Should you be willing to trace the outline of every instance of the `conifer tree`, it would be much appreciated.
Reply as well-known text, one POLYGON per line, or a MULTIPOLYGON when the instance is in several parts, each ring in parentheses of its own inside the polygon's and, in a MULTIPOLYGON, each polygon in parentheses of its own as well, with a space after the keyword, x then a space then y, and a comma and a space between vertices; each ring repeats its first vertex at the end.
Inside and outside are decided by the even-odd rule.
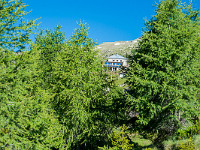
POLYGON ((55 39, 59 39, 63 37, 61 32, 56 27, 55 31, 49 31, 38 36, 36 42, 41 52, 40 58, 42 67, 41 74, 43 81, 42 87, 52 93, 51 104, 59 118, 60 123, 66 127, 65 133, 65 137, 68 149, 78 148, 93 149, 97 148, 100 144, 102 147, 104 143, 101 141, 106 141, 108 131, 107 129, 109 122, 108 116, 104 114, 105 110, 105 105, 107 101, 106 92, 106 88, 107 86, 104 73, 103 73, 101 61, 98 59, 97 54, 94 50, 95 43, 92 39, 88 37, 88 27, 84 24, 80 24, 80 28, 76 29, 75 32, 67 42, 62 38, 55 45, 54 43, 55 39))
POLYGON ((40 76, 42 78, 43 82, 41 86, 44 88, 50 88, 49 85, 51 84, 51 80, 52 72, 54 72, 56 67, 57 59, 58 55, 60 54, 62 50, 66 45, 66 40, 65 36, 61 30, 61 26, 56 26, 58 27, 55 27, 54 31, 48 30, 49 29, 43 30, 41 30, 39 34, 36 36, 35 41, 37 49, 41 52, 40 55, 40 68, 42 72, 39 73, 41 73, 40 76))
POLYGON ((36 49, 32 49, 31 51, 20 54, 16 54, 15 52, 7 51, 8 52, 3 51, 0 56, 0 98, 0 121, 1 119, 0 126, 0 149, 53 149, 55 148, 60 149, 64 149, 65 145, 65 141, 63 138, 64 134, 64 130, 63 126, 59 123, 58 118, 55 113, 51 106, 50 100, 51 96, 50 94, 39 86, 41 81, 40 77, 38 72, 40 71, 38 67, 39 57, 39 51, 36 49))
POLYGON ((108 134, 109 119, 104 110, 106 104, 109 97, 106 97, 106 90, 107 86, 101 62, 97 57, 97 53, 93 50, 96 43, 92 39, 88 37, 88 30, 87 25, 81 23, 80 28, 76 29, 74 34, 72 36, 68 41, 68 51, 65 51, 63 56, 68 56, 66 60, 68 67, 67 66, 68 78, 66 75, 68 81, 67 85, 68 89, 64 91, 66 97, 69 101, 62 101, 65 103, 67 102, 67 104, 63 110, 66 115, 65 118, 67 118, 66 123, 71 132, 67 137, 70 144, 72 141, 72 146, 78 147, 77 146, 88 149, 96 149, 106 141, 108 134))
POLYGON ((146 23, 146 30, 141 38, 140 47, 132 59, 130 64, 130 68, 127 81, 131 90, 131 96, 129 100, 130 109, 138 114, 136 123, 137 122, 143 130, 149 131, 153 133, 159 132, 159 139, 162 140, 168 136, 173 134, 183 123, 192 122, 192 119, 199 116, 200 103, 198 96, 200 89, 199 81, 200 77, 200 43, 199 39, 200 35, 200 23, 199 12, 193 10, 191 5, 187 6, 183 5, 180 0, 162 0, 157 9, 156 14, 151 20, 146 23))
POLYGON ((0 3, 0 47, 6 48, 10 50, 22 50, 25 48, 26 44, 30 42, 30 40, 29 36, 36 25, 35 22, 37 20, 25 21, 21 18, 28 14, 29 13, 25 11, 25 8, 28 6, 23 3, 23 0, 1 0, 0 3))

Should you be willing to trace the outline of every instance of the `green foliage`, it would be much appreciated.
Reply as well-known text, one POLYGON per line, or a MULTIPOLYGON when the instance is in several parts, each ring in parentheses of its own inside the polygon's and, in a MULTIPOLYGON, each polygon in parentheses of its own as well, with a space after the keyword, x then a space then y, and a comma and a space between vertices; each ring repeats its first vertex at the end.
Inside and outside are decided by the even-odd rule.
POLYGON ((0 105, 2 106, 0 109, 0 149, 78 149, 95 149, 110 142, 109 136, 113 125, 123 118, 124 112, 122 105, 120 101, 123 97, 123 92, 115 86, 110 89, 111 84, 106 81, 107 75, 104 73, 101 62, 97 57, 97 53, 93 51, 95 43, 92 39, 88 37, 88 28, 86 24, 80 24, 80 28, 75 30, 75 32, 69 40, 66 40, 60 26, 57 26, 54 31, 47 30, 43 30, 37 35, 35 44, 31 44, 31 50, 18 53, 6 50, 1 47, 0 52, 0 105))
MULTIPOLYGON (((29 36, 35 25, 35 21, 23 22, 18 22, 22 17, 28 13, 24 11, 26 6, 21 0, 4 0, 0 2, 0 36, 1 34, 0 44, 0 149, 99 149, 132 149, 133 145, 130 143, 126 125, 121 126, 118 131, 112 132, 113 126, 120 126, 127 120, 127 107, 130 108, 130 112, 135 114, 136 125, 132 122, 131 127, 137 126, 140 130, 149 131, 148 135, 157 136, 155 142, 159 142, 168 136, 173 134, 183 123, 192 122, 193 118, 199 116, 199 95, 200 89, 199 84, 200 72, 199 68, 200 64, 199 47, 200 39, 199 35, 200 31, 198 12, 192 10, 191 6, 183 7, 180 1, 176 0, 163 0, 158 7, 157 13, 153 19, 147 23, 147 30, 141 40, 139 49, 133 52, 130 65, 130 70, 127 76, 127 82, 130 87, 129 96, 125 100, 125 93, 122 89, 114 84, 120 84, 124 80, 113 81, 114 78, 110 79, 102 67, 101 61, 98 57, 97 52, 94 51, 95 41, 88 37, 88 28, 86 24, 81 23, 80 28, 76 29, 73 35, 67 40, 61 30, 61 26, 57 26, 53 31, 49 30, 42 30, 36 37, 35 44, 31 44, 31 50, 18 53, 13 52, 12 50, 23 50, 30 41, 29 36)), ((177 134, 184 138, 192 135, 199 134, 199 123, 184 130, 178 130, 177 134)), ((193 146, 193 142, 190 141, 184 145, 180 145, 180 149, 193 146)))
POLYGON ((177 132, 178 139, 183 139, 188 138, 192 136, 200 134, 200 124, 198 121, 197 123, 188 127, 184 129, 179 129, 177 132))
POLYGON ((102 147, 99 147, 99 150, 108 150, 110 149, 106 146, 102 147))
POLYGON ((116 147, 111 147, 105 146, 103 147, 99 147, 99 150, 120 150, 115 146, 116 147))
POLYGON ((189 141, 183 144, 179 145, 177 149, 180 150, 194 150, 195 148, 194 142, 193 142, 191 138, 190 137, 189 141))
POLYGON ((57 61, 60 61, 59 58, 58 58, 61 53, 61 51, 66 45, 66 40, 65 36, 61 30, 61 26, 57 26, 54 30, 55 31, 51 31, 47 29, 45 30, 41 30, 39 34, 36 36, 35 43, 34 47, 38 50, 40 51, 40 53, 39 58, 40 56, 39 63, 41 71, 40 72, 40 77, 41 77, 43 82, 41 84, 42 87, 48 89, 50 88, 52 77, 52 72, 56 71, 55 68, 56 70, 57 61))
POLYGON ((5 51, 1 52, 0 67, 1 68, 0 75, 1 75, 0 82, 0 106, 1 104, 0 113, 0 121, 1 119, 0 128, 0 145, 1 149, 44 149, 57 148, 61 149, 65 147, 65 142, 63 139, 63 133, 64 129, 62 125, 59 124, 58 119, 50 105, 49 101, 50 95, 44 90, 37 86, 40 81, 38 74, 38 52, 34 50, 20 54, 13 53, 15 52, 5 51))
POLYGON ((107 136, 110 131, 108 129, 111 125, 110 115, 107 110, 111 97, 107 90, 108 86, 101 62, 97 57, 97 53, 93 50, 95 43, 92 39, 88 37, 88 28, 86 24, 80 24, 80 28, 76 29, 75 32, 70 39, 66 41, 61 31, 59 26, 53 31, 46 30, 41 32, 36 38, 36 43, 35 48, 40 50, 39 66, 40 70, 39 75, 42 80, 40 84, 42 88, 48 91, 52 96, 50 99, 52 108, 53 108, 59 119, 59 123, 66 127, 64 139, 65 138, 68 149, 75 149, 79 147, 87 149, 94 149, 101 145, 102 147, 108 140, 107 136))
POLYGON ((35 22, 36 20, 27 21, 23 21, 22 17, 26 15, 29 13, 25 11, 25 8, 28 6, 23 3, 23 0, 1 0, 0 3, 0 19, 1 17, 0 26, 0 37, 1 35, 0 42, 0 47, 7 48, 10 50, 22 50, 25 48, 26 44, 30 42, 29 36, 36 25, 35 22))
POLYGON ((123 126, 119 127, 119 130, 113 131, 112 140, 112 145, 114 146, 110 147, 109 146, 99 147, 100 150, 131 150, 133 148, 133 144, 130 144, 130 141, 128 137, 128 133, 127 131, 128 127, 126 127, 123 123, 123 126))
POLYGON ((127 83, 129 84, 131 91, 131 95, 128 100, 129 102, 130 110, 138 113, 136 124, 137 123, 141 130, 158 133, 158 139, 155 139, 158 143, 174 133, 179 127, 182 124, 189 121, 199 115, 199 100, 198 95, 200 91, 199 82, 200 74, 199 70, 200 60, 199 52, 200 54, 199 35, 200 30, 199 19, 199 12, 193 11, 191 6, 183 6, 180 0, 162 0, 156 11, 156 15, 150 21, 146 23, 146 30, 141 40, 139 48, 130 63, 130 69, 127 78, 127 83))
POLYGON ((106 79, 106 75, 103 70, 101 62, 98 58, 94 48, 96 44, 92 39, 88 37, 88 28, 86 24, 81 23, 80 28, 76 29, 71 38, 67 40, 61 30, 61 26, 57 26, 54 31, 48 30, 42 30, 36 37, 35 43, 30 45, 30 51, 23 51, 30 42, 29 36, 35 25, 35 21, 23 21, 21 18, 28 14, 25 10, 26 6, 22 0, 2 0, 0 3, 0 15, 1 19, 0 24, 0 103, 0 149, 97 149, 98 147, 110 142, 109 139, 110 130, 117 121, 118 111, 120 107, 117 102, 122 98, 123 92, 113 86, 112 93, 108 90, 110 85, 106 79), (21 53, 14 53, 15 49, 21 53), (116 106, 113 109, 109 110, 112 106, 116 106))
POLYGON ((113 133, 113 137, 112 144, 120 149, 125 150, 131 150, 133 146, 133 144, 130 144, 130 140, 128 139, 128 135, 127 135, 128 133, 127 130, 129 128, 124 125, 119 128, 119 132, 115 132, 113 133))

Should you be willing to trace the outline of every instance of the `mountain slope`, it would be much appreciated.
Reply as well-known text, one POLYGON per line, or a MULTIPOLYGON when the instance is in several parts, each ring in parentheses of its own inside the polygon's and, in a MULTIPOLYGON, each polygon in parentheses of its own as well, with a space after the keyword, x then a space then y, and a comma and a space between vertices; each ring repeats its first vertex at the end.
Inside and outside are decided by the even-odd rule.
POLYGON ((95 49, 99 51, 100 55, 104 58, 106 58, 114 54, 118 54, 126 57, 126 55, 130 55, 132 50, 136 49, 137 48, 138 48, 139 37, 138 39, 131 41, 125 41, 109 42, 105 42, 97 46, 96 47, 95 49))

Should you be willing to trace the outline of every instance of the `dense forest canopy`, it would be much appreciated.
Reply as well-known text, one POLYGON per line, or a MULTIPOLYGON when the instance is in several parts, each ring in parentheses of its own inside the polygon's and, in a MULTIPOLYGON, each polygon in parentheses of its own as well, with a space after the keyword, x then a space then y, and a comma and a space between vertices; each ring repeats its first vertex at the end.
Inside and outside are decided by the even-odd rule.
POLYGON ((118 77, 114 78, 110 78, 110 73, 106 72, 102 65, 102 60, 99 58, 98 51, 95 51, 96 42, 88 36, 88 24, 81 22, 70 38, 67 40, 61 26, 56 26, 54 30, 42 29, 35 37, 35 42, 31 42, 30 37, 33 30, 37 25, 34 20, 25 22, 21 18, 27 14, 25 10, 27 5, 21 0, 0 0, 0 6, 0 106, 0 149, 92 149, 101 149, 105 150, 110 149, 129 149, 140 148, 131 137, 135 135, 140 135, 151 140, 155 144, 162 149, 163 141, 173 138, 185 138, 200 134, 199 130, 200 126, 199 120, 200 112, 200 86, 199 82, 200 76, 200 20, 199 11, 194 11, 192 5, 184 5, 178 0, 162 0, 157 7, 156 14, 150 21, 146 22, 146 28, 137 48, 129 58, 129 67, 125 79, 126 89, 118 85, 118 77), (27 44, 31 49, 26 49, 27 44))

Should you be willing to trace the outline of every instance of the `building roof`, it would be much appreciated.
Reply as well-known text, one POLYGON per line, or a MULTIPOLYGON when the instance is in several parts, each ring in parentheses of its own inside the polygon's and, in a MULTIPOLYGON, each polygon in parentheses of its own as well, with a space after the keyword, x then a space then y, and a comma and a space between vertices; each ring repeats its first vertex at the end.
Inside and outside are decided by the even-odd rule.
POLYGON ((120 55, 116 54, 114 55, 113 55, 107 58, 112 59, 128 59, 120 55))

